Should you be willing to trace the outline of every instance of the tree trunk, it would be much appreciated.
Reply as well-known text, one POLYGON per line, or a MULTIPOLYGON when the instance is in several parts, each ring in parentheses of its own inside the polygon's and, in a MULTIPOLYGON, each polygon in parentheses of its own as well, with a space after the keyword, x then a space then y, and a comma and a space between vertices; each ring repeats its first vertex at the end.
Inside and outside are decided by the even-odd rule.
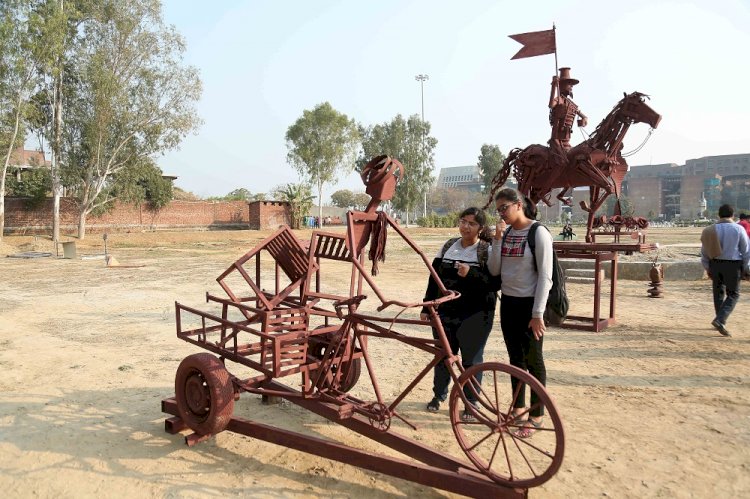
POLYGON ((3 169, 2 176, 0 179, 0 241, 2 241, 4 233, 5 221, 5 177, 7 170, 7 162, 3 169))
POLYGON ((6 177, 11 155, 16 141, 20 125, 20 121, 22 97, 21 89, 19 91, 16 103, 16 107, 14 127, 13 131, 4 162, 1 176, 0 177, 0 242, 3 239, 5 223, 5 203, 6 181, 6 177))
POLYGON ((54 110, 52 156, 51 174, 53 197, 53 236, 53 242, 56 243, 60 240, 60 199, 62 195, 62 186, 60 178, 61 135, 62 123, 62 69, 60 69, 61 74, 58 75, 54 83, 54 110))
POLYGON ((322 205, 322 190, 323 184, 320 180, 318 183, 318 218, 318 226, 321 227, 323 226, 322 205))
POLYGON ((79 214, 78 231, 78 238, 81 242, 85 237, 86 221, 86 213, 84 209, 82 209, 79 214))
MULTIPOLYGON (((61 143, 62 117, 63 65, 63 57, 61 53, 58 57, 57 66, 58 73, 55 78, 53 93, 53 133, 52 156, 51 174, 53 197, 53 224, 52 233, 53 241, 56 245, 60 238, 60 199, 62 195, 63 188, 60 176, 61 143)), ((59 0, 59 6, 60 12, 64 12, 64 0, 59 0)))

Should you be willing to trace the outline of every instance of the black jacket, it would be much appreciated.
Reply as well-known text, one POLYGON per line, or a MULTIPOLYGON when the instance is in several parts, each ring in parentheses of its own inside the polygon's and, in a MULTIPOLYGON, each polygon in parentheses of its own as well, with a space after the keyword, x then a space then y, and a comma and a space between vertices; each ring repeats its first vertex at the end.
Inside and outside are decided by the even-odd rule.
MULTIPOLYGON (((441 304, 438 310, 441 316, 447 316, 464 318, 483 310, 494 312, 497 298, 496 292, 499 288, 500 276, 492 276, 487 269, 486 262, 482 262, 478 265, 472 265, 465 277, 459 277, 453 260, 445 260, 441 258, 435 258, 431 264, 447 289, 458 291, 462 295, 457 299, 441 304)), ((424 301, 429 301, 439 298, 440 294, 437 284, 430 275, 424 301)), ((422 312, 427 314, 427 309, 423 307, 422 312)))

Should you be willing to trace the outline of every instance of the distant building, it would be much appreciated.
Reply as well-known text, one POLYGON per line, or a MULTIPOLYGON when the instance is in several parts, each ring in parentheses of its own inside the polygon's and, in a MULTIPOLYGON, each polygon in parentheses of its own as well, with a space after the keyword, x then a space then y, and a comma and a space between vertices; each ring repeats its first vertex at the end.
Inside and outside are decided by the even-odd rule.
POLYGON ((18 181, 22 180, 23 172, 30 169, 41 167, 49 167, 52 163, 45 158, 44 151, 27 150, 22 147, 18 147, 11 154, 9 165, 13 171, 18 181))
POLYGON ((471 192, 481 192, 483 184, 481 175, 479 169, 476 165, 467 166, 447 167, 441 169, 438 178, 436 187, 441 188, 453 188, 464 189, 471 192))
POLYGON ((702 217, 715 218, 720 205, 727 203, 733 205, 737 211, 750 212, 750 153, 729 155, 711 156, 687 160, 685 165, 668 164, 631 166, 623 181, 623 192, 631 201, 637 215, 671 220, 677 218, 692 220, 702 217))

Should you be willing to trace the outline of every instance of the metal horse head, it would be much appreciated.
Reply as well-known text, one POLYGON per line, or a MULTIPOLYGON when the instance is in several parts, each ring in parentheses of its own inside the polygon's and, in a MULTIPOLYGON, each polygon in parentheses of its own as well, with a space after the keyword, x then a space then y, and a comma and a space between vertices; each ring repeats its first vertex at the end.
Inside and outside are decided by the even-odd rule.
POLYGON ((624 94, 624 97, 620 103, 623 116, 635 123, 645 123, 651 126, 651 128, 656 128, 660 122, 662 117, 644 102, 650 97, 637 91, 630 94, 624 94))

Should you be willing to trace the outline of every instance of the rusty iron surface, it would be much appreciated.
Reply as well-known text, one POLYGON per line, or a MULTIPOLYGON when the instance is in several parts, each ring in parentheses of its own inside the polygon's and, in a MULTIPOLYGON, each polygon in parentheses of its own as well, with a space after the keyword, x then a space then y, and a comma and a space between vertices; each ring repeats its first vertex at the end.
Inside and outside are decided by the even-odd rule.
POLYGON ((597 211, 611 194, 620 197, 622 181, 629 168, 623 154, 623 141, 631 125, 637 123, 645 123, 655 130, 662 117, 646 104, 647 95, 637 92, 625 95, 599 124, 589 138, 573 147, 569 144, 574 120, 578 116, 578 126, 585 126, 587 118, 572 100, 572 86, 579 81, 569 77, 569 68, 560 68, 561 75, 553 78, 552 91, 550 102, 550 122, 552 130, 549 146, 533 144, 522 149, 518 148, 512 149, 492 182, 489 205, 495 192, 505 184, 512 173, 518 183, 518 189, 535 204, 541 201, 550 206, 553 189, 560 189, 556 197, 563 203, 569 203, 567 195, 574 187, 589 186, 589 201, 581 203, 581 208, 588 213, 586 241, 591 242, 597 211))
POLYGON ((387 156, 377 156, 363 168, 362 179, 372 200, 364 211, 348 211, 346 235, 314 230, 309 241, 301 241, 285 226, 229 266, 217 279, 227 298, 206 294, 209 311, 176 303, 177 337, 209 352, 188 356, 181 364, 175 380, 176 402, 165 402, 166 412, 180 417, 165 421, 166 431, 174 433, 186 426, 195 433, 186 440, 192 445, 227 429, 333 459, 344 456, 347 463, 464 494, 476 485, 478 496, 518 497, 526 495, 526 489, 546 482, 560 469, 566 444, 561 416, 545 388, 526 372, 499 362, 485 362, 464 371, 459 355, 453 355, 436 307, 459 296, 455 291, 447 290, 424 253, 391 217, 377 208, 392 197, 404 170, 400 162, 387 156), (353 448, 314 439, 232 416, 233 401, 243 392, 283 398, 423 463, 419 465, 385 456, 373 456, 353 448), (450 428, 468 462, 445 456, 443 452, 399 435, 398 426, 417 429, 398 408, 400 404, 440 361, 446 366, 455 384, 449 400, 450 428), (386 252, 386 230, 392 231, 408 245, 438 285, 441 296, 429 302, 406 302, 380 288, 373 277, 386 252), (375 337, 401 344, 393 348, 410 348, 428 353, 430 359, 399 394, 385 397, 395 391, 379 387, 376 364, 368 350, 368 339, 375 337), (514 433, 524 423, 510 412, 520 392, 511 390, 511 377, 521 380, 543 405, 546 417, 531 446, 514 433), (324 260, 336 261, 352 267, 348 293, 342 295, 322 290, 324 260), (349 394, 366 368, 375 400, 361 400, 349 394), (365 284, 375 293, 378 315, 359 312, 365 284), (249 368, 254 374, 244 379, 229 373, 224 365, 225 359, 249 368), (427 319, 400 317, 405 310, 427 308, 427 319), (263 281, 262 260, 275 268, 275 278, 269 283, 263 281), (473 406, 467 399, 463 387, 474 392, 478 402, 473 406), (277 380, 294 375, 293 389, 277 380), (467 420, 459 416, 466 410, 473 416, 467 420), (366 266, 366 259, 373 261, 371 271, 366 266))
MULTIPOLYGON (((433 453, 435 465, 421 464, 361 450, 319 438, 238 417, 232 417, 227 427, 229 431, 347 464, 353 464, 362 468, 412 481, 424 485, 470 497, 482 498, 489 497, 521 499, 529 496, 526 489, 502 487, 468 467, 466 463, 456 462, 444 459, 441 454, 423 446, 418 442, 405 438, 399 442, 404 448, 424 447, 426 453, 433 453)), ((170 398, 162 400, 162 411, 168 414, 176 414, 178 410, 176 401, 170 398)), ((211 435, 200 435, 192 433, 184 438, 189 447, 208 439, 211 435)), ((179 417, 168 418, 168 433, 174 433, 174 428, 180 428, 182 423, 179 417)), ((319 407, 310 405, 311 410, 319 407)))

